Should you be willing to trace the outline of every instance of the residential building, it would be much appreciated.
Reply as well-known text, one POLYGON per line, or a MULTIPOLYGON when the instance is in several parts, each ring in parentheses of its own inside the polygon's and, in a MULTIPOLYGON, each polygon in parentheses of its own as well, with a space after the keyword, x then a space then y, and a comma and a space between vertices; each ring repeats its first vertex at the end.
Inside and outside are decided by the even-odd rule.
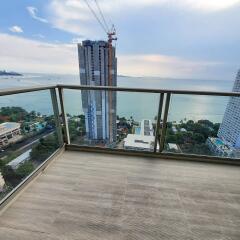
MULTIPOLYGON (((218 137, 220 138, 226 143, 230 146, 234 147, 235 148, 240 148, 240 97, 230 97, 223 119, 218 132, 218 137)), ((240 71, 239 69, 233 88, 232 92, 240 92, 240 71)))
POLYGON ((152 121, 147 119, 145 119, 141 121, 141 127, 140 134, 143 135, 148 136, 152 136, 154 135, 154 131, 152 123, 152 121))
POLYGON ((21 137, 21 128, 20 130, 21 125, 19 123, 13 122, 7 122, 0 124, 0 147, 2 147, 6 146, 10 143, 12 143, 18 141, 21 137))
MULTIPOLYGON (((86 133, 88 140, 96 142, 114 143, 116 140, 116 132, 117 128, 116 123, 116 92, 88 90, 81 90, 82 98, 82 105, 85 118, 86 133)), ((87 40, 82 42, 82 44, 78 44, 79 65, 80 73, 80 81, 81 85, 100 86, 117 86, 117 60, 115 56, 115 49, 113 46, 111 53, 110 52, 108 42, 102 41, 93 41, 87 40), (112 60, 110 63, 109 59, 110 55, 112 60), (108 69, 111 64, 112 68, 108 69)))
MULTIPOLYGON (((124 140, 124 148, 130 150, 150 151, 153 151, 154 147, 154 143, 155 139, 153 125, 152 126, 152 121, 147 119, 143 119, 141 122, 140 127, 135 128, 135 134, 128 134, 126 138, 124 140)), ((159 147, 158 145, 157 148, 159 147)))
POLYGON ((14 170, 16 170, 20 165, 24 163, 30 159, 30 154, 32 150, 31 149, 27 151, 22 154, 7 164, 7 166, 9 166, 14 170))

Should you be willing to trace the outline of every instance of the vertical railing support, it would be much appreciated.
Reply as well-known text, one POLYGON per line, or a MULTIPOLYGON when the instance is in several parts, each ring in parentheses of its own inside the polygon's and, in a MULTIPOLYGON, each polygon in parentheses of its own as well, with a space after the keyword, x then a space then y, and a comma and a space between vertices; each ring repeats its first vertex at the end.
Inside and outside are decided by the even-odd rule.
POLYGON ((69 131, 67 118, 64 106, 64 105, 63 88, 59 87, 58 86, 59 96, 60 105, 61 107, 62 119, 64 127, 64 141, 66 144, 70 144, 70 140, 69 131))
POLYGON ((53 109, 55 122, 56 130, 56 132, 60 146, 64 145, 63 144, 63 140, 62 129, 60 120, 60 116, 59 111, 57 98, 56 89, 54 88, 52 89, 50 89, 51 98, 52 102, 53 109))
POLYGON ((166 101, 165 103, 164 112, 163 121, 161 134, 160 139, 160 145, 159 152, 162 152, 164 148, 166 134, 167 126, 167 122, 169 107, 170 103, 171 93, 167 93, 166 101))
POLYGON ((159 103, 158 112, 156 125, 155 134, 154 149, 154 153, 156 153, 157 149, 157 145, 159 141, 160 127, 161 118, 163 105, 164 97, 164 93, 161 93, 160 96, 159 103))

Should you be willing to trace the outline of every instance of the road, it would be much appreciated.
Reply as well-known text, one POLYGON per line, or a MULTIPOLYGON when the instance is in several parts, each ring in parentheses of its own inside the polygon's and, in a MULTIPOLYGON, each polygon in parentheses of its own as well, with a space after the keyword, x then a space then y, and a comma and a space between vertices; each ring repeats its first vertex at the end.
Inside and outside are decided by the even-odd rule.
POLYGON ((5 157, 6 156, 10 153, 14 152, 16 153, 20 152, 24 152, 30 149, 35 145, 38 143, 41 138, 46 138, 48 136, 52 135, 54 132, 54 130, 51 130, 35 136, 27 139, 24 141, 20 143, 15 143, 14 145, 14 149, 10 147, 5 149, 4 152, 0 152, 0 159, 5 157))

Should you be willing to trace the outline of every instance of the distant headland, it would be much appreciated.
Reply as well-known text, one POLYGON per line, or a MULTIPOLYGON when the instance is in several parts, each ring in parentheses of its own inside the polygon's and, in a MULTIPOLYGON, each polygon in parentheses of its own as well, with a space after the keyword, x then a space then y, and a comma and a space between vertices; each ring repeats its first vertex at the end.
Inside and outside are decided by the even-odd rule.
POLYGON ((4 70, 2 71, 0 71, 0 76, 23 76, 22 74, 15 72, 10 71, 12 72, 8 72, 4 70))

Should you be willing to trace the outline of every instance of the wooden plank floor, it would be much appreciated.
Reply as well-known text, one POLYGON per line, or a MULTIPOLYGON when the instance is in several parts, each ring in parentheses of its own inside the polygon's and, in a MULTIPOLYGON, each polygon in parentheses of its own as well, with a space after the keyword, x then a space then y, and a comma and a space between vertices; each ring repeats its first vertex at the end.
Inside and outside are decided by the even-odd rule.
POLYGON ((0 240, 33 240, 37 239, 50 240, 68 239, 81 240, 98 240, 116 239, 132 240, 151 239, 186 240, 190 239, 205 240, 240 240, 240 167, 234 166, 153 159, 147 158, 119 156, 90 153, 72 152, 68 151, 64 153, 50 165, 48 169, 33 182, 0 217, 0 240))

